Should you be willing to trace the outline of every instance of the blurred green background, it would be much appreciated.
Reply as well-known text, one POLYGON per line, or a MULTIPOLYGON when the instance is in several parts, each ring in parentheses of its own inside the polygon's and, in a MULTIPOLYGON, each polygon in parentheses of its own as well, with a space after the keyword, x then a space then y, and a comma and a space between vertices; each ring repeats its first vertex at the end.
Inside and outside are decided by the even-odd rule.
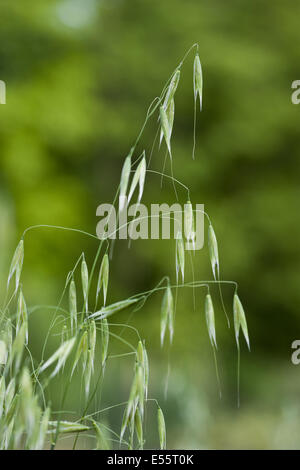
MULTIPOLYGON (((178 302, 174 346, 161 350, 159 343, 160 294, 155 295, 134 317, 127 312, 115 318, 116 322, 128 321, 139 330, 149 349, 151 396, 158 398, 167 416, 168 448, 300 448, 300 368, 291 363, 291 342, 300 337, 299 303, 300 297, 300 223, 298 215, 299 193, 299 108, 291 103, 291 83, 300 75, 299 23, 300 3, 292 1, 178 0, 151 1, 147 0, 0 0, 0 77, 7 85, 7 104, 0 106, 0 247, 1 290, 4 296, 8 267, 14 248, 26 227, 37 224, 51 224, 77 228, 95 234, 97 205, 112 201, 118 185, 122 164, 142 125, 148 105, 161 91, 165 82, 190 46, 198 41, 204 76, 203 113, 198 114, 196 160, 192 161, 193 123, 192 54, 185 63, 176 96, 176 109, 172 143, 175 176, 190 187, 192 203, 203 203, 213 221, 218 239, 223 278, 236 280, 247 315, 252 351, 248 353, 243 342, 241 362, 241 408, 236 405, 236 351, 232 329, 228 331, 216 290, 214 294, 217 318, 218 356, 224 398, 219 400, 213 360, 204 319, 204 292, 197 290, 195 312, 190 290, 181 290, 178 302), (169 360, 170 367, 168 395, 164 400, 164 389, 169 360)), ((97 248, 97 241, 77 234, 46 229, 29 232, 26 237, 23 287, 28 304, 57 304, 67 275, 83 251, 90 267, 97 248)), ((166 273, 175 279, 173 241, 136 241, 128 251, 126 242, 116 242, 112 266, 108 301, 115 301, 154 287, 166 273)), ((132 360, 124 358, 124 362, 112 359, 102 400, 102 407, 127 400, 132 374, 132 360)), ((144 200, 148 202, 174 202, 173 186, 166 181, 161 191, 159 177, 147 175, 144 200)), ((32 349, 39 355, 51 312, 42 310, 33 315, 30 324, 32 349)), ((212 277, 206 248, 193 255, 196 278, 200 280, 212 277)), ((149 157, 158 120, 151 120, 137 151, 145 150, 149 157)), ((149 447, 158 445, 152 408, 149 404, 149 447)), ((152 159, 153 168, 162 171, 164 152, 155 146, 152 159)), ((227 309, 231 317, 232 288, 223 288, 227 309)), ((116 428, 121 416, 112 411, 104 418, 116 428)), ((74 393, 68 405, 80 413, 81 405, 74 393)), ((179 191, 180 202, 186 202, 186 193, 179 191)), ((114 354, 124 350, 115 341, 114 354)))

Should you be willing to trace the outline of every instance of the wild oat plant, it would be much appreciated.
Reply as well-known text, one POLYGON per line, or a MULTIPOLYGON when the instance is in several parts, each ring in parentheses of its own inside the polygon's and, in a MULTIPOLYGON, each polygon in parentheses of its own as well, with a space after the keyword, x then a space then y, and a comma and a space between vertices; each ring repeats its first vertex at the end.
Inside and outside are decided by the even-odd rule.
MULTIPOLYGON (((209 338, 216 362, 217 343, 214 308, 209 286, 217 284, 225 313, 221 287, 225 283, 233 285, 233 324, 238 353, 238 371, 240 358, 239 334, 241 329, 250 349, 246 319, 243 307, 237 293, 237 283, 220 279, 220 268, 217 239, 209 216, 204 213, 208 223, 208 246, 213 276, 211 280, 185 282, 185 266, 186 252, 183 236, 177 236, 175 250, 175 266, 176 280, 172 284, 169 276, 165 276, 156 287, 112 304, 107 304, 107 294, 109 290, 109 266, 113 259, 113 240, 108 238, 99 240, 95 235, 67 227, 39 226, 29 227, 23 234, 12 258, 7 281, 7 291, 0 319, 0 449, 45 449, 63 447, 66 435, 75 437, 72 441, 75 449, 79 434, 87 435, 92 448, 99 449, 122 448, 143 449, 146 441, 144 436, 146 407, 152 412, 154 403, 157 410, 157 445, 162 449, 166 448, 166 428, 163 412, 156 399, 148 396, 149 364, 145 342, 137 335, 136 344, 131 344, 113 332, 112 316, 124 309, 139 310, 154 293, 162 295, 161 320, 161 345, 165 343, 167 332, 170 344, 173 338, 175 309, 174 290, 181 288, 203 288, 207 291, 204 308, 209 338), (26 237, 30 231, 39 227, 80 232, 84 235, 96 238, 99 243, 91 270, 87 265, 84 254, 80 255, 72 271, 68 274, 59 303, 54 309, 54 314, 45 339, 41 357, 34 357, 30 349, 30 333, 27 320, 36 308, 27 306, 21 280, 26 237), (133 359, 132 383, 126 403, 118 403, 92 413, 88 413, 94 398, 101 395, 110 361, 110 337, 125 343, 133 359), (78 411, 69 412, 64 410, 67 397, 70 392, 75 376, 80 376, 84 395, 85 403, 82 415, 78 417, 78 411), (60 374, 66 377, 62 391, 61 408, 57 410, 52 408, 51 386, 60 374), (111 429, 105 418, 105 411, 116 407, 122 408, 123 417, 118 430, 111 429), (51 355, 48 351, 48 340, 58 328, 61 339, 60 345, 51 355), (96 298, 91 298, 91 283, 96 285, 96 298)), ((158 172, 162 178, 168 177, 173 183, 176 196, 176 184, 186 188, 189 199, 189 189, 173 176, 173 158, 171 141, 175 110, 175 98, 183 66, 189 54, 194 51, 193 83, 194 101, 194 143, 192 151, 192 159, 195 153, 196 112, 198 100, 202 111, 203 76, 198 50, 198 44, 194 44, 186 54, 165 85, 160 96, 155 98, 148 109, 143 126, 123 165, 120 182, 113 204, 123 210, 125 197, 130 201, 134 194, 138 191, 137 202, 141 202, 147 173, 153 171, 149 168, 151 157, 144 152, 139 156, 134 155, 148 121, 153 117, 158 127, 151 154, 157 140, 160 147, 165 142, 166 152, 163 172, 158 172), (169 162, 171 174, 165 175, 166 158, 169 162)), ((193 241, 194 233, 194 212, 192 204, 189 200, 185 206, 186 239, 193 241)), ((125 323, 124 328, 134 328, 125 323)))

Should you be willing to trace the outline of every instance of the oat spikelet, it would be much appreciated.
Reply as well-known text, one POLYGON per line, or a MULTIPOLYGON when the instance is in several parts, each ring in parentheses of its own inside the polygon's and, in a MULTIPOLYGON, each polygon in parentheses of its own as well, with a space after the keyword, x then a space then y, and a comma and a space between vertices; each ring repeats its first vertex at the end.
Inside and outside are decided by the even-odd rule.
POLYGON ((101 288, 103 288, 103 292, 104 304, 105 307, 106 301, 107 293, 109 277, 109 260, 107 252, 103 257, 100 268, 99 273, 97 286, 96 297, 96 303, 97 305, 98 298, 101 288))
POLYGON ((15 291, 17 291, 19 284, 22 268, 24 256, 24 244, 23 240, 21 240, 18 245, 14 253, 9 272, 7 283, 7 287, 9 286, 11 279, 15 273, 15 291))
POLYGON ((126 194, 128 186, 131 168, 131 158, 133 151, 131 151, 129 155, 126 158, 122 169, 120 185, 119 204, 119 209, 121 212, 124 208, 126 199, 126 194))
POLYGON ((82 286, 84 300, 86 313, 87 311, 88 313, 88 297, 89 279, 88 270, 86 262, 84 256, 83 257, 81 265, 81 274, 82 286))
POLYGON ((161 408, 158 408, 158 416, 157 414, 158 420, 158 429, 159 435, 160 449, 162 450, 166 449, 166 429, 164 416, 162 411, 161 408))
POLYGON ((144 188, 145 179, 146 171, 146 163, 145 150, 143 153, 142 159, 137 168, 134 174, 131 185, 128 197, 128 205, 136 188, 138 184, 139 185, 139 189, 138 202, 137 200, 138 204, 141 200, 144 188))
POLYGON ((194 99, 196 100, 199 95, 200 111, 202 111, 202 102, 203 84, 203 80, 202 69, 200 59, 198 54, 196 54, 194 61, 194 71, 193 75, 194 93, 194 99))
POLYGON ((217 349, 216 334, 215 325, 215 321, 214 310, 212 300, 210 294, 207 294, 205 300, 205 310, 206 322, 211 345, 217 349))
POLYGON ((244 336, 249 350, 250 350, 250 343, 246 318, 243 306, 237 294, 235 292, 233 303, 233 304, 234 326, 237 345, 239 348, 239 332, 241 327, 244 336))
POLYGON ((219 260, 218 249, 218 245, 215 233, 212 225, 210 224, 209 223, 208 234, 208 241, 210 260, 215 281, 219 275, 219 260))

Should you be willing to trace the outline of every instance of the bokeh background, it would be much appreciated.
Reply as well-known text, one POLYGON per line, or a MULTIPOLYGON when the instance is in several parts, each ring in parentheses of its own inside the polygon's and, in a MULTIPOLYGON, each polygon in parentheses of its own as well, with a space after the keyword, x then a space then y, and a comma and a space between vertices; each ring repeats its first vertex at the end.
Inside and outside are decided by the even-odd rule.
MULTIPOLYGON (((237 359, 233 331, 227 329, 217 290, 214 294, 217 319, 218 355, 223 395, 219 400, 212 353, 207 335, 204 317, 204 292, 197 291, 194 311, 191 291, 182 289, 178 298, 174 345, 160 350, 159 339, 160 294, 152 297, 142 310, 131 316, 129 311, 115 318, 116 322, 128 322, 139 330, 147 345, 150 361, 151 397, 157 397, 167 416, 168 448, 300 448, 300 368, 291 363, 291 342, 300 337, 299 301, 300 293, 299 148, 299 108, 291 103, 291 83, 300 75, 299 23, 300 3, 292 1, 178 0, 155 1, 151 0, 0 0, 0 78, 7 84, 7 104, 0 107, 0 249, 1 293, 5 294, 5 280, 13 250, 26 227, 37 224, 51 224, 77 228, 95 234, 97 205, 113 200, 123 162, 142 125, 147 108, 191 45, 198 41, 204 76, 203 112, 198 116, 196 158, 192 161, 193 123, 192 53, 186 61, 176 96, 176 109, 173 136, 174 175, 190 187, 192 202, 204 204, 213 221, 218 238, 223 278, 236 280, 247 315, 252 351, 248 353, 243 343, 241 359, 241 408, 237 408, 236 383, 237 359), (170 373, 167 399, 163 393, 169 364, 170 373)), ((77 234, 46 229, 31 231, 26 235, 23 286, 28 305, 58 303, 68 272, 83 251, 90 267, 97 248, 97 241, 77 234)), ((116 242, 112 266, 108 300, 113 301, 153 288, 166 273, 175 279, 173 241, 136 241, 128 248, 126 243, 116 242)), ((100 406, 104 407, 127 400, 132 374, 132 357, 112 360, 100 406)), ((173 186, 166 180, 161 190, 159 177, 147 175, 144 201, 149 202, 174 202, 173 186)), ((36 356, 40 353, 51 312, 42 308, 30 318, 31 344, 36 356)), ((211 278, 207 247, 193 255, 195 276, 198 280, 211 278)), ((158 121, 153 117, 136 152, 145 150, 149 156, 158 121)), ((146 447, 157 447, 155 407, 148 404, 149 423, 146 447)), ((152 159, 153 168, 161 172, 165 153, 155 146, 152 159)), ((121 416, 114 410, 105 415, 105 421, 117 429, 121 416)), ((229 286, 223 291, 228 312, 232 317, 232 290, 229 286)), ((80 412, 82 405, 74 390, 67 406, 80 412)), ((125 351, 116 340, 110 347, 115 354, 125 351)), ((186 202, 186 193, 179 190, 180 202, 186 202)))

